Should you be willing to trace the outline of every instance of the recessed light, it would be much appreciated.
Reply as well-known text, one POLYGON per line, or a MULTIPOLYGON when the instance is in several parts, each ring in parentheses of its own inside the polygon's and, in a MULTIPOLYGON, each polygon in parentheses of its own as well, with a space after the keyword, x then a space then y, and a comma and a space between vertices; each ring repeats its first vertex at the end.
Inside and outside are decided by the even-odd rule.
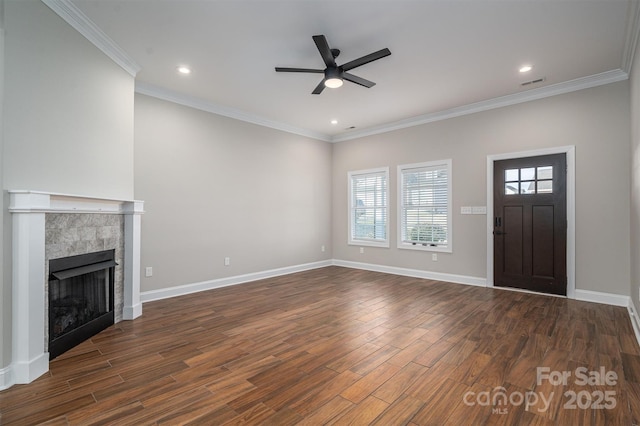
POLYGON ((523 73, 531 71, 533 67, 530 65, 523 65, 519 70, 520 73, 523 73))
POLYGON ((182 74, 187 75, 191 73, 191 69, 189 67, 183 66, 179 66, 177 69, 178 72, 182 74))
POLYGON ((331 124, 334 125, 338 124, 338 120, 334 119, 332 121, 331 119, 331 124))

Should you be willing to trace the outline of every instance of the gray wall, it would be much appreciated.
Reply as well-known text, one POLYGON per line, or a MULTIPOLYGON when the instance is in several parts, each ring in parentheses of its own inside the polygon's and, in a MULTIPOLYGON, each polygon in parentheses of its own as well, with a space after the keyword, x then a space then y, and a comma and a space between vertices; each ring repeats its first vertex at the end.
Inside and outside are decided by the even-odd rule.
POLYGON ((629 294, 630 267, 629 234, 630 189, 629 152, 630 125, 629 118, 629 85, 627 81, 544 99, 336 144, 333 153, 333 254, 336 259, 483 278, 486 277, 486 215, 460 215, 460 206, 486 206, 486 157, 490 155, 569 145, 576 145, 577 182, 576 193, 576 261, 577 265, 576 288, 625 295, 629 294), (430 253, 396 249, 396 165, 448 158, 453 159, 453 254, 439 253, 437 262, 432 262, 430 253), (366 247, 364 254, 359 254, 359 247, 347 245, 347 171, 390 166, 391 210, 391 248, 366 247))
MULTIPOLYGON (((5 328, 9 327, 8 309, 4 309, 5 300, 7 299, 4 288, 5 278, 5 268, 3 267, 5 260, 4 222, 5 208, 6 210, 4 192, 0 192, 0 311, 0 342, 4 342, 6 337, 10 332, 5 328)), ((5 26, 4 21, 4 4, 0 0, 0 129, 4 128, 3 124, 4 90, 4 31, 5 26)), ((3 131, 0 131, 0 189, 4 188, 3 183, 3 178, 4 174, 3 169, 4 157, 3 153, 4 139, 3 131)), ((9 363, 10 356, 10 352, 3 344, 0 350, 0 368, 9 363)))
POLYGON ((4 5, 5 20, 4 55, 4 92, 2 174, 4 230, 4 277, 1 307, 3 320, 1 369, 10 363, 11 343, 11 297, 10 242, 11 234, 10 215, 7 211, 6 191, 11 189, 34 190, 110 198, 133 199, 133 120, 134 78, 117 65, 66 23, 39 0, 5 0, 4 5))
POLYGON ((135 101, 135 198, 145 201, 145 213, 142 219, 142 267, 153 267, 153 277, 142 277, 142 292, 324 260, 331 258, 331 144, 262 127, 138 94, 135 101), (224 257, 231 257, 231 266, 224 266, 224 257), (320 252, 323 244, 327 251, 320 252))
POLYGON ((5 173, 4 186, 9 189, 23 189, 128 199, 133 198, 133 102, 134 78, 116 64, 38 0, 8 0, 5 5, 6 23, 5 68, 5 173))
POLYGON ((630 157, 631 167, 631 219, 630 223, 631 229, 631 283, 630 296, 635 306, 637 312, 640 312, 640 301, 639 297, 640 285, 640 43, 638 43, 635 53, 630 77, 631 93, 631 153, 630 157))

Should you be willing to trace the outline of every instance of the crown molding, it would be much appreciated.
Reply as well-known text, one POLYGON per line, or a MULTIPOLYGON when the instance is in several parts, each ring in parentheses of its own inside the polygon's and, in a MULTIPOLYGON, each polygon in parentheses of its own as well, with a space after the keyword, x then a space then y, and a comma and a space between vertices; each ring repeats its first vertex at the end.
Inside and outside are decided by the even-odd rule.
POLYGON ((617 69, 552 85, 462 106, 406 119, 343 134, 333 136, 309 130, 270 120, 238 110, 172 91, 160 87, 137 81, 135 90, 138 93, 223 116, 278 130, 332 143, 341 142, 384 133, 489 110, 517 104, 621 81, 628 80, 628 74, 621 70, 617 69))
POLYGON ((141 67, 132 59, 110 38, 79 9, 69 0, 40 0, 47 6, 106 55, 131 75, 135 77, 141 67))
MULTIPOLYGON (((271 120, 239 110, 137 81, 136 92, 219 115, 282 131, 328 142, 341 142, 384 133, 415 126, 535 100, 620 81, 628 79, 640 35, 640 0, 630 0, 626 30, 626 37, 621 68, 594 75, 552 85, 432 113, 425 114, 410 118, 333 136, 271 120)), ((40 0, 99 49, 131 75, 135 77, 140 69, 139 65, 80 10, 69 0, 40 0)))
POLYGON ((393 131, 461 116, 531 101, 553 96, 621 81, 628 79, 628 73, 618 69, 561 83, 496 98, 450 109, 418 116, 361 130, 335 136, 331 138, 331 142, 340 142, 393 131))
POLYGON ((630 73, 632 67, 638 41, 640 34, 640 0, 630 0, 627 15, 626 32, 625 43, 623 52, 622 65, 621 69, 628 74, 630 73))
POLYGON ((163 88, 138 81, 136 81, 135 89, 136 93, 142 94, 207 112, 274 129, 327 142, 333 141, 330 136, 325 134, 271 120, 236 109, 217 104, 187 95, 182 94, 163 88))
POLYGON ((137 81, 135 90, 138 93, 219 115, 282 131, 332 143, 341 142, 384 133, 489 110, 517 104, 621 81, 628 80, 628 73, 617 69, 552 85, 462 106, 419 116, 343 134, 333 136, 309 130, 270 120, 238 110, 172 91, 160 87, 137 81))

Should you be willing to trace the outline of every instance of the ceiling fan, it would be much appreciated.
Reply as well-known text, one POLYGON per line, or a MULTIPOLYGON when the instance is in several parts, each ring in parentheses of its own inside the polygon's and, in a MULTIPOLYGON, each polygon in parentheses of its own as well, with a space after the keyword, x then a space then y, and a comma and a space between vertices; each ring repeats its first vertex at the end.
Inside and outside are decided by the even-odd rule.
POLYGON ((375 83, 347 72, 355 68, 390 55, 390 50, 386 48, 364 56, 339 66, 336 64, 335 59, 340 55, 340 50, 330 48, 325 35, 316 35, 312 37, 326 66, 325 70, 317 69, 275 67, 275 72, 324 73, 324 78, 313 91, 312 94, 319 94, 323 91, 325 87, 334 88, 342 86, 344 80, 369 88, 375 85, 375 83))

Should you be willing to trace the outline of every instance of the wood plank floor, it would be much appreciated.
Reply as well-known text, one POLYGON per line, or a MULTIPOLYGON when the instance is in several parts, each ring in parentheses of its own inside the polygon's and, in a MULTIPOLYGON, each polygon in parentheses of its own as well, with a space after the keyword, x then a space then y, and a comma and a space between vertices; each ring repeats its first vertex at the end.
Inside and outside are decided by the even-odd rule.
POLYGON ((640 423, 640 353, 626 309, 551 297, 431 281, 336 267, 329 267, 145 304, 142 318, 118 323, 53 361, 49 373, 28 385, 17 385, 0 393, 0 424, 7 425, 115 424, 119 425, 170 424, 236 425, 245 424, 515 425, 628 425, 640 423), (563 371, 572 374, 564 382, 538 378, 537 367, 546 368, 551 378, 558 380, 563 371), (590 374, 591 381, 585 381, 582 373, 599 372, 601 368, 610 375, 608 384, 590 374))

